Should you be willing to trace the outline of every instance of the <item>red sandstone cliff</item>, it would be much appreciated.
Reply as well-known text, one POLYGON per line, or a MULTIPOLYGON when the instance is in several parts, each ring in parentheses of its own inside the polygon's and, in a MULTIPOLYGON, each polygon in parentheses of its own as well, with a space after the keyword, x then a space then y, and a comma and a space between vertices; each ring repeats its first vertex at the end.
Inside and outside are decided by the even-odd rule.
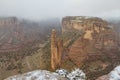
MULTIPOLYGON (((119 52, 118 48, 119 48, 118 44, 118 40, 116 34, 116 32, 110 27, 108 26, 111 26, 107 21, 103 20, 100 18, 94 17, 76 16, 77 17, 71 16, 67 16, 69 17, 64 17, 62 20, 62 29, 63 37, 66 33, 70 33, 72 34, 68 36, 72 36, 72 37, 67 40, 64 40, 64 43, 66 43, 66 41, 72 45, 67 46, 68 50, 67 54, 69 58, 77 67, 81 67, 82 68, 84 67, 88 74, 89 76, 89 72, 96 74, 95 72, 98 72, 99 68, 100 70, 101 71, 110 71, 105 69, 108 67, 112 67, 108 65, 113 65, 114 67, 114 64, 110 64, 114 62, 119 62, 119 52), (80 33, 81 32, 83 33, 77 38, 75 39, 75 38, 77 36, 73 36, 74 33, 76 34, 80 33), (73 41, 71 44, 72 39, 74 39, 73 41), (77 33, 75 32, 76 30, 77 32, 77 33)), ((68 37, 67 34, 66 37, 68 37)))

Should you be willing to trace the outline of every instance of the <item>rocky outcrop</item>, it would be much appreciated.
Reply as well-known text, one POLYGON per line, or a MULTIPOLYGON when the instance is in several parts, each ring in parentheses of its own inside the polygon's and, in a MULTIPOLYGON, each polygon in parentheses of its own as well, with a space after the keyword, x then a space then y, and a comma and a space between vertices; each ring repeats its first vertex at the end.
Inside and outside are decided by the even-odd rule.
POLYGON ((100 49, 107 48, 105 49, 110 49, 112 48, 117 49, 117 42, 118 42, 115 31, 110 27, 108 27, 113 25, 110 25, 107 21, 100 19, 102 18, 93 17, 77 16, 73 17, 75 16, 67 16, 69 17, 64 17, 62 21, 62 30, 63 34, 65 32, 76 30, 84 32, 83 39, 93 41, 94 44, 93 44, 96 48, 100 49))
POLYGON ((53 29, 51 35, 51 67, 54 71, 56 68, 60 68, 61 64, 61 60, 63 51, 63 41, 61 39, 57 40, 56 33, 55 29, 53 29))
POLYGON ((12 76, 7 78, 8 79, 3 79, 6 80, 86 80, 86 76, 84 72, 82 70, 78 69, 73 70, 70 74, 67 70, 63 69, 59 69, 57 70, 55 71, 57 72, 52 72, 45 70, 38 70, 26 73, 19 75, 12 76))
POLYGON ((95 80, 119 80, 120 78, 120 74, 119 76, 120 72, 120 66, 118 66, 107 75, 102 76, 95 80))
POLYGON ((69 17, 64 17, 62 21, 62 28, 63 36, 65 32, 73 31, 74 33, 74 30, 78 30, 79 32, 83 32, 82 36, 73 42, 73 43, 69 48, 69 55, 74 62, 79 65, 82 65, 82 62, 80 61, 84 61, 84 60, 89 58, 92 55, 97 56, 95 57, 102 56, 101 54, 97 54, 95 53, 99 53, 95 51, 95 48, 100 49, 117 49, 118 46, 117 41, 116 35, 113 29, 108 26, 110 26, 107 21, 100 19, 102 18, 93 17, 77 16, 76 17, 72 16, 67 16, 69 17), (90 49, 91 48, 93 49, 90 49))
POLYGON ((102 30, 106 27, 107 23, 107 22, 99 18, 95 17, 80 16, 66 16, 68 17, 64 17, 62 20, 62 32, 68 31, 73 29, 78 30, 86 30, 90 29, 88 30, 93 29, 97 31, 97 32, 101 32, 100 31, 101 28, 102 30))
MULTIPOLYGON (((89 78, 91 78, 91 80, 93 80, 97 77, 101 75, 105 70, 105 72, 109 72, 111 70, 107 70, 107 67, 110 67, 115 65, 111 63, 115 63, 120 61, 118 55, 119 57, 119 52, 118 48, 119 48, 118 44, 118 40, 116 34, 116 33, 113 28, 109 27, 113 25, 110 25, 107 21, 100 19, 102 18, 92 17, 79 16, 73 17, 75 16, 70 16, 68 17, 64 17, 62 21, 62 30, 63 36, 66 33, 70 33, 68 32, 74 33, 75 31, 82 32, 82 33, 78 38, 74 40, 68 48, 68 54, 67 54, 69 59, 72 63, 72 65, 75 65, 77 67, 84 67, 87 73, 89 78), (100 74, 97 73, 99 70, 100 74), (89 75, 91 74, 96 74, 94 75, 89 75), (94 77, 91 77, 92 76, 94 77)), ((74 39, 76 37, 72 36, 74 37, 70 39, 74 39)), ((69 36, 71 36, 70 34, 69 36)))
POLYGON ((6 79, 3 80, 67 80, 67 79, 60 76, 56 73, 53 73, 49 71, 43 70, 38 70, 34 71, 22 74, 23 75, 17 75, 10 77, 6 79))

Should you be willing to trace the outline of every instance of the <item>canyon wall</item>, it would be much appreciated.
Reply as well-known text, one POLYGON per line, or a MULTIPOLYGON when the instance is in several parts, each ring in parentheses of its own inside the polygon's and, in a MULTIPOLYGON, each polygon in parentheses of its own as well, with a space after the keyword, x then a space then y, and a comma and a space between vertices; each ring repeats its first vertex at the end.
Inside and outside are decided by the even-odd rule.
MULTIPOLYGON (((65 65, 66 66, 64 63, 68 63, 69 66, 67 66, 67 69, 70 65, 76 67, 85 68, 83 69, 87 70, 87 75, 91 76, 92 72, 97 77, 100 75, 96 73, 98 72, 98 70, 102 72, 103 71, 110 71, 106 69, 108 68, 106 67, 112 67, 110 65, 114 66, 114 63, 119 62, 119 51, 118 40, 116 35, 117 35, 113 28, 111 26, 107 21, 103 20, 100 18, 94 17, 76 16, 71 16, 67 17, 64 17, 62 20, 62 36, 63 34, 64 38, 63 37, 64 43, 69 42, 68 44, 70 44, 67 48, 68 51, 65 53, 67 56, 67 58, 63 59, 63 63, 61 63, 65 65), (82 34, 76 38, 76 35, 80 33, 82 32, 82 34), (69 38, 68 40, 64 40, 65 39, 68 37, 69 38), (67 36, 66 34, 67 32, 67 36), (100 68, 101 66, 101 70, 100 68)), ((95 80, 93 79, 92 79, 90 80, 95 80)))
POLYGON ((8 25, 9 26, 15 24, 19 24, 17 22, 17 18, 15 17, 7 17, 5 18, 0 18, 0 27, 3 26, 8 25))
POLYGON ((63 34, 65 32, 74 31, 72 30, 77 30, 83 32, 84 32, 83 39, 86 39, 92 41, 90 40, 94 41, 94 45, 96 48, 100 48, 100 49, 104 47, 108 48, 109 45, 109 49, 111 45, 112 48, 117 46, 117 40, 115 31, 110 27, 108 26, 112 26, 106 21, 101 19, 102 18, 94 17, 78 16, 66 16, 68 17, 64 17, 62 20, 62 30, 63 34))
POLYGON ((98 33, 99 31, 99 29, 104 29, 106 26, 107 24, 108 23, 100 18, 94 17, 79 16, 66 16, 68 17, 64 17, 62 20, 62 30, 63 32, 66 31, 74 29, 79 30, 95 29, 98 33), (100 27, 101 26, 103 27, 100 27))

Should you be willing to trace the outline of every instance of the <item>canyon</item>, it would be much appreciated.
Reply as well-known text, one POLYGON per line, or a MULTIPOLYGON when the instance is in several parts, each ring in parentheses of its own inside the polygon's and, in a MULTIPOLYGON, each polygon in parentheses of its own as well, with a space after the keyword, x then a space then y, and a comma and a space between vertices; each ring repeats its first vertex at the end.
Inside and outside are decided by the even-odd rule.
POLYGON ((1 42, 0 53, 0 74, 4 74, 5 75, 0 75, 0 79, 3 79, 9 76, 18 74, 19 73, 23 73, 34 70, 38 69, 45 70, 54 71, 59 68, 62 68, 67 70, 70 71, 74 68, 79 68, 83 70, 86 74, 88 80, 94 80, 101 76, 109 73, 115 67, 120 64, 120 58, 119 60, 120 54, 119 56, 120 49, 119 42, 120 44, 119 36, 116 25, 107 21, 97 17, 79 16, 67 16, 62 18, 61 23, 58 23, 61 21, 56 21, 56 19, 53 23, 52 21, 44 22, 37 23, 24 20, 22 21, 14 17, 9 19, 10 18, 1 19, 0 22, 1 33, 0 38, 1 42), (12 74, 8 74, 8 72, 10 73, 12 74), (46 28, 44 27, 47 26, 46 28))

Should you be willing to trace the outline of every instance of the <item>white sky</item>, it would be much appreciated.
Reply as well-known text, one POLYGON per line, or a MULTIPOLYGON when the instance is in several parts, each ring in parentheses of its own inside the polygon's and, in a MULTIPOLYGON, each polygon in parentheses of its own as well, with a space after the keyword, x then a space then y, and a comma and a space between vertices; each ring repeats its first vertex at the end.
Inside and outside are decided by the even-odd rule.
POLYGON ((92 16, 109 17, 120 17, 120 0, 0 0, 0 16, 15 16, 24 18, 33 19, 43 19, 59 17, 67 16, 71 15, 76 16, 92 16))

